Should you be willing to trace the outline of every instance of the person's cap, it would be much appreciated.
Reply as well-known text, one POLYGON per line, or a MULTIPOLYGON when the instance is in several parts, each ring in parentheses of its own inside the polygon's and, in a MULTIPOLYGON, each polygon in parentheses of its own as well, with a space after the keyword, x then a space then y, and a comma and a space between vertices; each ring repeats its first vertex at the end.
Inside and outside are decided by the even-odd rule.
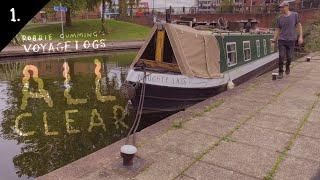
POLYGON ((289 3, 287 1, 283 1, 279 6, 280 7, 289 6, 289 3))

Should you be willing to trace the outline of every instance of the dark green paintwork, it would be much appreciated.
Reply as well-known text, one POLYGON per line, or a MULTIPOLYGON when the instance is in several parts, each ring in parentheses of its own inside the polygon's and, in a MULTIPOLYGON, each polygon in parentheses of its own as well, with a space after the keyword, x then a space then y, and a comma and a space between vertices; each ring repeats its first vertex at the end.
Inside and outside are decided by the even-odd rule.
POLYGON ((224 71, 230 70, 250 62, 255 61, 271 54, 272 54, 278 50, 275 46, 275 51, 271 53, 271 44, 270 40, 274 37, 270 34, 240 34, 236 35, 232 34, 228 35, 229 34, 224 34, 222 35, 216 35, 220 48, 220 54, 221 64, 220 66, 221 72, 226 72, 224 71), (231 67, 227 67, 226 48, 226 43, 228 43, 229 42, 236 42, 237 52, 237 64, 231 67), (251 53, 251 60, 248 61, 244 61, 243 46, 243 41, 250 41, 251 53), (260 40, 260 57, 257 57, 257 53, 256 40, 260 40), (263 39, 266 39, 267 47, 267 53, 266 55, 264 54, 263 39))

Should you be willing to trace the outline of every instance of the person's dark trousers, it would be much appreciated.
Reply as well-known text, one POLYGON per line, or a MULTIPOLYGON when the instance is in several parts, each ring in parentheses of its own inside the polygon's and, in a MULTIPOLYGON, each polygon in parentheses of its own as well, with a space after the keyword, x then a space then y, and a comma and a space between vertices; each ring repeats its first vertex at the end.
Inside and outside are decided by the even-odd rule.
POLYGON ((295 45, 295 41, 280 40, 278 41, 279 55, 279 73, 283 73, 284 72, 283 68, 284 62, 284 60, 288 60, 286 62, 286 69, 289 69, 290 67, 291 62, 293 58, 293 56, 295 45))

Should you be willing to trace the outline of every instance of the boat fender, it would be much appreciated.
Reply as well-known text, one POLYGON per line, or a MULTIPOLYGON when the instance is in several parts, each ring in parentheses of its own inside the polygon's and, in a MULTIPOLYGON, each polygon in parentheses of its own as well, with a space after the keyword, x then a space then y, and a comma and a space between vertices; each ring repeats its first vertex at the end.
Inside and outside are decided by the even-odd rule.
POLYGON ((228 89, 230 90, 234 88, 235 86, 235 85, 232 80, 229 80, 227 86, 228 89))
POLYGON ((120 88, 120 96, 125 99, 128 100, 130 100, 134 98, 136 94, 136 89, 134 85, 127 82, 125 82, 120 88))

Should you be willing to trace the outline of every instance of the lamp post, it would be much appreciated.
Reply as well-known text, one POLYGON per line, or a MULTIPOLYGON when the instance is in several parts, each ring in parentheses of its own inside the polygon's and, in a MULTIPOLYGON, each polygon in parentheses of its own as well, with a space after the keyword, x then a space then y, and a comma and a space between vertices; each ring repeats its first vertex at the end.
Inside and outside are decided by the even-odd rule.
POLYGON ((153 0, 153 5, 152 14, 154 17, 154 12, 155 4, 154 6, 155 0, 153 0))
POLYGON ((166 9, 167 4, 167 1, 165 0, 165 11, 167 8, 166 9))

